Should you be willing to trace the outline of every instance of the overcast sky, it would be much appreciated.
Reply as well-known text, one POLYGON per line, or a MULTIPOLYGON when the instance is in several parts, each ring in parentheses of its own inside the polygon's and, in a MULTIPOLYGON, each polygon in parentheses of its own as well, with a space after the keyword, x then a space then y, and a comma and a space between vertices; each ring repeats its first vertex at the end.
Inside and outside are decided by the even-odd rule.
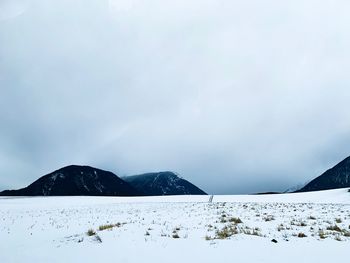
POLYGON ((234 0, 44 0, 0 0, 0 190, 23 187, 45 174, 68 164, 85 164, 111 171, 121 176, 146 172, 168 170, 175 171, 209 193, 249 193, 265 191, 281 191, 314 178, 350 154, 350 0, 292 0, 288 1, 234 0))

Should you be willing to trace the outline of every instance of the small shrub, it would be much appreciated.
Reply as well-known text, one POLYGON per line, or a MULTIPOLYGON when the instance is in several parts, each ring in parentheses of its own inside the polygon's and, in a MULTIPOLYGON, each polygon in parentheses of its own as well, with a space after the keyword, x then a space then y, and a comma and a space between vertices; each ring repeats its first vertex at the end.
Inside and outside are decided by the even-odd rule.
POLYGON ((250 235, 258 236, 262 236, 260 232, 260 229, 259 228, 249 229, 251 228, 247 228, 242 230, 241 230, 243 234, 250 235))
POLYGON ((285 228, 283 224, 280 224, 277 228, 277 229, 279 232, 283 230, 285 230, 285 228))
POLYGON ((336 241, 342 241, 341 237, 338 235, 334 238, 336 241))
POLYGON ((238 224, 243 223, 241 219, 239 218, 232 217, 234 218, 230 218, 229 221, 229 222, 233 222, 234 224, 238 224))
POLYGON ((308 236, 301 232, 297 235, 300 239, 301 238, 307 237, 308 236))
POLYGON ((150 233, 147 231, 146 230, 145 236, 150 236, 150 233))
POLYGON ((334 225, 333 226, 329 226, 328 225, 327 230, 339 232, 343 232, 342 231, 339 227, 340 226, 334 225))
POLYGON ((99 231, 102 231, 111 229, 115 227, 117 225, 111 224, 105 224, 107 225, 103 225, 99 226, 99 231))
POLYGON ((350 237, 350 231, 344 230, 343 231, 343 235, 346 237, 350 237))
POLYGON ((320 232, 319 230, 319 235, 320 239, 325 239, 326 237, 325 233, 323 233, 325 232, 321 230, 320 232))
POLYGON ((223 229, 216 231, 216 235, 215 238, 218 239, 225 239, 235 234, 238 234, 238 230, 237 230, 236 226, 225 226, 223 229))
POLYGON ((232 234, 226 226, 224 229, 223 227, 223 229, 216 232, 216 237, 219 239, 225 239, 231 236, 232 234))
POLYGON ((93 229, 89 229, 86 233, 88 236, 92 236, 96 235, 96 233, 93 229))
POLYGON ((220 223, 226 223, 227 221, 223 216, 220 220, 220 223))
POLYGON ((312 220, 316 220, 316 217, 312 216, 309 216, 308 219, 312 220))
POLYGON ((264 221, 267 222, 275 220, 274 216, 270 215, 267 215, 269 216, 264 217, 264 221))
POLYGON ((342 223, 342 219, 341 218, 337 218, 335 219, 336 223, 340 224, 338 223, 342 223))
POLYGON ((205 240, 210 241, 208 240, 212 240, 211 236, 206 235, 205 238, 205 240))
POLYGON ((304 227, 308 225, 304 222, 302 222, 301 221, 300 226, 304 227))
POLYGON ((175 233, 171 236, 175 239, 177 239, 181 237, 177 234, 179 233, 175 233))

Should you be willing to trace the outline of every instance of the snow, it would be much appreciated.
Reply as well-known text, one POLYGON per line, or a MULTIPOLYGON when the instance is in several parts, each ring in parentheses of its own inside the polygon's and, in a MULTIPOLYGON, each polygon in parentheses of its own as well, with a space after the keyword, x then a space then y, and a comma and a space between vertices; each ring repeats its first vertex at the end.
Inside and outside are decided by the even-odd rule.
POLYGON ((350 237, 345 236, 350 226, 350 194, 347 188, 327 191, 277 195, 246 195, 214 196, 212 204, 208 202, 209 196, 126 197, 0 197, 0 262, 159 262, 232 262, 322 262, 347 261, 350 237), (217 232, 233 224, 238 233, 224 239, 217 239, 217 232), (97 241, 96 236, 89 236, 85 233, 90 229, 95 230, 102 242, 97 241), (109 230, 98 231, 100 225, 114 224, 109 230), (229 221, 239 217, 243 223, 235 224, 229 221), (342 232, 326 229, 336 225, 342 232), (303 238, 297 237, 300 232, 308 236, 303 238), (325 240, 320 237, 320 230, 324 234, 325 240), (279 243, 270 242, 275 238, 279 243), (180 237, 174 239, 175 234, 180 237), (252 235, 254 229, 256 235, 252 235))

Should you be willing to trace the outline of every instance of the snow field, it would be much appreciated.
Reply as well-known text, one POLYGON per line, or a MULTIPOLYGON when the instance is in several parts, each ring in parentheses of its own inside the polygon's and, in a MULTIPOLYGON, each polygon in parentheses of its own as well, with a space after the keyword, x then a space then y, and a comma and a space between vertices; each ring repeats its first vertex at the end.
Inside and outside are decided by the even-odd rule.
POLYGON ((279 262, 282 256, 284 262, 300 261, 305 262, 326 262, 347 257, 350 238, 350 193, 345 189, 302 194, 248 196, 214 196, 214 203, 208 203, 209 196, 147 197, 143 198, 95 197, 70 197, 0 198, 0 262, 104 262, 177 262, 181 260, 185 262, 201 261, 206 262, 223 261, 231 258, 243 262, 279 262), (299 254, 301 258, 295 258, 295 253, 299 254), (278 243, 272 243, 273 238, 278 243), (318 202, 309 202, 313 199, 318 202))

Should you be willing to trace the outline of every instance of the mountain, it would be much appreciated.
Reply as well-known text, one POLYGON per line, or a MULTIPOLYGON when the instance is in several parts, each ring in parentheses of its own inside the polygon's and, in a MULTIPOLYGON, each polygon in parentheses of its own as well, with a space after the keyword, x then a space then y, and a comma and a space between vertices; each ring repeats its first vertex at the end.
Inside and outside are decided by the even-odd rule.
POLYGON ((296 185, 294 185, 294 186, 287 189, 282 193, 292 193, 296 192, 306 186, 310 181, 308 181, 304 183, 300 183, 296 185))
POLYGON ((191 183, 177 176, 175 173, 166 171, 168 172, 148 173, 144 174, 125 177, 121 178, 130 184, 138 190, 150 196, 157 195, 155 196, 162 195, 206 195, 206 193, 191 183))
POLYGON ((323 190, 342 188, 350 187, 350 156, 332 168, 328 170, 324 173, 310 182, 305 186, 296 192, 303 192, 323 190))
POLYGON ((38 179, 38 180, 26 187, 18 190, 7 190, 0 193, 0 195, 13 196, 79 196, 83 195, 96 196, 129 196, 140 195, 140 192, 114 174, 110 172, 87 166, 72 165, 60 169, 44 176, 38 179))

